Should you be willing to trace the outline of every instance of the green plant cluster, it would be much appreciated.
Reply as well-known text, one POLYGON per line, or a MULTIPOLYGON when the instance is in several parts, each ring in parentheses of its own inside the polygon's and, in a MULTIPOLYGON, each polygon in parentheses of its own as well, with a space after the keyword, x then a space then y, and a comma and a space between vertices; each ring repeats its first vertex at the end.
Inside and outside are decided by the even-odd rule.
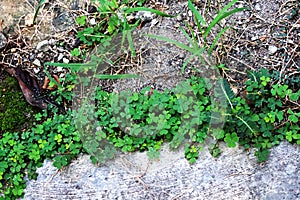
MULTIPOLYGON (((145 0, 128 0, 120 1, 114 0, 110 1, 102 0, 95 0, 92 2, 100 3, 100 6, 97 7, 97 11, 98 12, 94 13, 95 25, 91 25, 87 16, 83 15, 76 18, 76 22, 80 27, 77 36, 80 41, 84 44, 90 47, 94 46, 98 44, 103 44, 110 40, 111 37, 119 33, 126 35, 126 38, 131 45, 131 49, 134 54, 133 42, 131 36, 131 31, 135 28, 141 23, 141 19, 135 19, 131 21, 126 18, 132 13, 140 11, 148 11, 156 14, 162 16, 169 16, 169 15, 154 9, 143 7, 142 6, 145 2, 145 0)), ((74 48, 70 53, 74 56, 85 58, 87 49, 74 48)))
MULTIPOLYGON (((207 91, 205 79, 195 78, 193 78, 181 83, 175 88, 169 91, 159 92, 148 87, 144 88, 141 92, 132 94, 128 91, 119 94, 104 92, 98 88, 95 97, 98 103, 96 109, 97 126, 101 128, 97 131, 95 136, 91 138, 95 145, 100 145, 102 140, 107 140, 117 148, 121 149, 123 152, 138 151, 149 151, 149 155, 158 156, 158 152, 163 142, 170 142, 171 148, 176 148, 187 139, 190 143, 199 142, 203 142, 209 126, 210 116, 210 99, 208 95, 204 96, 207 91)), ((98 150, 101 146, 96 146, 92 149, 98 150)))
POLYGON ((286 140, 300 144, 299 122, 300 114, 299 98, 300 96, 300 89, 293 89, 294 87, 289 85, 273 82, 271 73, 268 70, 262 69, 260 71, 251 73, 249 79, 246 83, 245 97, 236 97, 231 100, 231 114, 228 116, 229 126, 225 126, 225 130, 229 129, 231 133, 238 131, 239 143, 246 148, 254 147, 258 150, 255 154, 260 162, 267 160, 269 153, 267 149, 275 145, 279 144, 281 140, 286 140), (240 120, 235 120, 236 117, 240 120))
POLYGON ((54 160, 54 166, 60 169, 64 166, 68 165, 70 161, 82 151, 82 144, 78 133, 72 123, 72 115, 69 111, 66 115, 59 114, 55 114, 52 118, 48 115, 46 110, 44 113, 39 113, 35 116, 37 121, 41 122, 35 125, 30 131, 20 132, 5 132, 0 140, 0 193, 5 196, 0 196, 0 199, 14 199, 22 197, 26 186, 25 182, 25 178, 34 179, 37 177, 36 170, 37 167, 41 167, 44 160, 48 158, 54 160))
POLYGON ((299 123, 300 112, 299 105, 300 90, 291 90, 289 85, 276 84, 272 83, 271 74, 266 70, 250 73, 248 82, 246 82, 245 96, 235 96, 227 82, 223 82, 223 91, 227 97, 228 107, 226 112, 219 112, 219 118, 225 118, 224 127, 214 128, 212 123, 219 123, 213 116, 217 112, 212 105, 209 91, 212 87, 205 78, 194 77, 180 84, 175 88, 169 91, 159 92, 148 87, 144 89, 139 93, 122 92, 118 94, 105 92, 98 88, 95 97, 97 101, 95 120, 98 129, 91 138, 90 148, 94 149, 94 154, 101 146, 105 139, 124 152, 148 150, 150 157, 157 157, 162 142, 170 142, 170 148, 176 148, 185 142, 185 156, 192 163, 196 161, 202 143, 208 137, 212 137, 217 141, 211 148, 212 156, 218 156, 221 152, 217 145, 221 141, 227 142, 228 147, 236 147, 237 143, 246 148, 254 147, 259 162, 267 161, 269 153, 268 149, 284 140, 300 144, 299 123))
POLYGON ((25 99, 19 87, 19 85, 16 79, 8 75, 3 81, 0 86, 0 99, 1 97, 0 104, 0 136, 5 132, 11 132, 16 131, 21 129, 26 121, 28 128, 32 122, 28 119, 37 111, 30 107, 28 107, 25 99))

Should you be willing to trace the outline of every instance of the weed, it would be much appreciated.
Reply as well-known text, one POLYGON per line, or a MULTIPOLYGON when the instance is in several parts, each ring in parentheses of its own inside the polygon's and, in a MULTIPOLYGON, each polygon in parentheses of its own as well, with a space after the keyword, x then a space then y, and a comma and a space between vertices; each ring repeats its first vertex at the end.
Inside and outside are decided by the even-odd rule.
POLYGON ((4 194, 6 199, 14 199, 18 197, 22 197, 25 186, 25 174, 29 179, 34 179, 38 176, 35 171, 37 167, 41 167, 44 159, 49 158, 54 159, 54 166, 60 169, 69 164, 69 162, 81 152, 83 152, 79 135, 72 121, 72 113, 69 112, 64 115, 58 114, 54 115, 53 118, 49 118, 47 110, 36 115, 36 119, 41 121, 41 123, 36 125, 29 131, 18 133, 15 132, 11 133, 5 132, 0 140, 0 184, 1 188, 0 192, 4 194))

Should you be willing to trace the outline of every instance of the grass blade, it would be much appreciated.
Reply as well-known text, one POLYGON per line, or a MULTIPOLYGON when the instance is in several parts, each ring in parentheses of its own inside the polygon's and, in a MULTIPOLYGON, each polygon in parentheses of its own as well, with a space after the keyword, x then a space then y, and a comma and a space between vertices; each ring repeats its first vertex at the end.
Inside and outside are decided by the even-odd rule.
POLYGON ((185 60, 185 63, 184 61, 183 65, 181 69, 181 73, 183 74, 187 64, 191 61, 190 60, 196 56, 200 56, 205 50, 205 48, 200 48, 198 51, 193 54, 194 55, 189 56, 189 58, 185 60))
POLYGON ((217 35, 214 39, 214 40, 211 45, 208 51, 208 53, 210 56, 216 44, 219 39, 223 34, 227 29, 228 31, 228 27, 226 27, 222 29, 217 35))
POLYGON ((193 47, 194 48, 198 48, 197 44, 195 44, 194 40, 190 37, 186 31, 181 27, 179 27, 180 30, 184 35, 189 42, 193 47))
POLYGON ((188 2, 188 7, 193 13, 195 17, 197 22, 199 23, 199 20, 202 24, 202 25, 206 26, 206 22, 205 20, 195 7, 190 0, 188 2))
POLYGON ((238 0, 234 0, 232 1, 223 8, 209 25, 207 29, 205 31, 203 35, 204 39, 205 39, 213 27, 223 19, 228 16, 232 14, 246 9, 247 8, 238 8, 234 9, 231 11, 227 12, 227 10, 235 4, 238 0))
POLYGON ((45 0, 41 0, 37 7, 37 8, 35 12, 33 20, 33 24, 34 24, 39 11, 41 6, 44 4, 45 0))
POLYGON ((123 74, 111 75, 101 74, 97 74, 93 76, 96 78, 101 79, 121 79, 136 78, 141 78, 140 76, 133 74, 123 74))
POLYGON ((136 53, 133 42, 131 34, 131 31, 127 31, 127 38, 129 45, 129 47, 131 51, 131 55, 134 57, 136 57, 136 53))
POLYGON ((147 11, 151 12, 160 16, 167 17, 174 17, 176 16, 169 15, 160 11, 150 8, 144 7, 137 7, 133 8, 130 8, 125 10, 125 13, 128 14, 133 13, 131 12, 143 11, 147 11))
POLYGON ((155 39, 156 39, 164 41, 175 45, 179 47, 180 48, 181 48, 193 53, 195 50, 192 48, 186 45, 175 40, 173 40, 163 36, 159 36, 150 34, 146 34, 144 35, 155 39))

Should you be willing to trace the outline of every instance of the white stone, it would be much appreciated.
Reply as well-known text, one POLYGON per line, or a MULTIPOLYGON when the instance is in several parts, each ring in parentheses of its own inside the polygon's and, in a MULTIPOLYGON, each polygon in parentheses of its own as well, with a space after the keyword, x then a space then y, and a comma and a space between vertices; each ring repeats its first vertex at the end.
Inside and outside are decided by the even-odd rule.
POLYGON ((64 56, 61 52, 58 56, 57 61, 59 61, 63 59, 64 56))
POLYGON ((69 63, 69 60, 67 58, 63 58, 63 63, 67 63, 65 64, 69 63))
POLYGON ((278 48, 275 46, 270 45, 268 48, 269 54, 271 54, 271 55, 277 52, 278 48))
POLYGON ((57 72, 62 72, 63 71, 63 67, 57 67, 57 72))
POLYGON ((261 9, 261 5, 257 3, 254 8, 256 9, 254 10, 260 11, 261 9))
POLYGON ((41 62, 37 59, 36 58, 33 62, 33 64, 39 67, 41 66, 41 62))
POLYGON ((251 36, 251 41, 254 41, 259 39, 259 36, 253 36, 252 38, 251 36))
POLYGON ((89 25, 96 25, 96 21, 95 18, 91 18, 93 19, 90 19, 89 23, 91 24, 89 25))
POLYGON ((36 68, 33 68, 34 73, 36 74, 40 72, 40 69, 35 67, 36 68))

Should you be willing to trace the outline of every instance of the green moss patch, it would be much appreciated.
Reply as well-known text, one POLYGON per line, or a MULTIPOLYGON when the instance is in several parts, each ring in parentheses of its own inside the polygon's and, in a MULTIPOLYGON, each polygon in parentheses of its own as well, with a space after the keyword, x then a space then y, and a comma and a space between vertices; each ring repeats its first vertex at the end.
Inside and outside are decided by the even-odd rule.
POLYGON ((29 118, 35 113, 37 113, 37 110, 28 104, 25 99, 17 81, 14 77, 8 76, 0 84, 0 126, 1 126, 0 130, 1 136, 5 132, 10 132, 19 131, 31 125, 29 118))

